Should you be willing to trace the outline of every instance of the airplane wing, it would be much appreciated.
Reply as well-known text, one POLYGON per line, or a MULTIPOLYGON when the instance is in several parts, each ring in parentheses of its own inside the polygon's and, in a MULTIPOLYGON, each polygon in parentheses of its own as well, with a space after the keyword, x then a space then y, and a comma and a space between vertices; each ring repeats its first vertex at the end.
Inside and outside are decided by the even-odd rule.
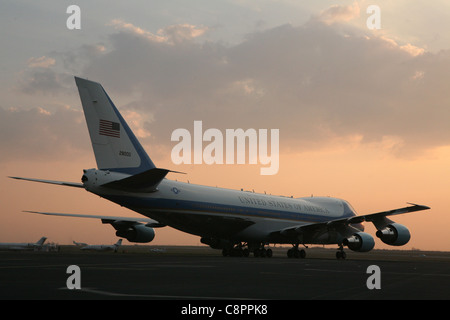
POLYGON ((28 178, 18 177, 14 177, 10 176, 9 178, 20 180, 23 180, 37 182, 52 184, 60 185, 65 186, 75 187, 80 188, 84 188, 84 185, 81 183, 68 182, 60 181, 48 180, 38 179, 28 178))
POLYGON ((363 215, 355 216, 348 218, 337 219, 323 222, 299 225, 283 229, 272 233, 271 236, 296 237, 300 234, 304 234, 311 235, 320 233, 322 231, 331 227, 336 228, 348 226, 348 225, 360 223, 366 221, 370 222, 377 223, 377 221, 382 221, 388 216, 389 216, 430 209, 430 207, 416 204, 407 203, 413 205, 411 206, 405 207, 381 212, 363 215))
POLYGON ((73 217, 88 218, 101 219, 103 223, 121 222, 136 223, 141 222, 146 224, 146 226, 154 228, 163 227, 167 225, 162 224, 155 220, 148 218, 143 218, 145 217, 140 218, 128 217, 106 216, 100 215, 87 215, 79 214, 57 213, 46 212, 30 211, 24 211, 24 212, 40 214, 47 215, 60 216, 73 217))
POLYGON ((355 216, 349 219, 347 219, 347 223, 359 223, 364 221, 373 222, 375 221, 383 218, 389 216, 401 214, 418 211, 431 209, 427 206, 410 203, 407 203, 413 205, 411 206, 381 212, 364 215, 359 216, 355 216))

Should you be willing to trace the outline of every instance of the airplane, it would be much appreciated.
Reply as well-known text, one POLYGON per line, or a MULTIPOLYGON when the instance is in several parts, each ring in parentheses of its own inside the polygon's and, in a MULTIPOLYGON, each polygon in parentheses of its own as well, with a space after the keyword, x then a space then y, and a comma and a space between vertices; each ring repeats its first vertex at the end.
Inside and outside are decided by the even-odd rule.
POLYGON ((117 252, 118 248, 120 247, 122 243, 122 239, 119 239, 115 244, 111 245, 88 245, 80 247, 81 250, 94 251, 112 251, 117 252))
POLYGON ((73 244, 77 247, 81 247, 79 248, 87 246, 89 244, 85 243, 82 243, 74 241, 73 240, 73 244))
POLYGON ((0 243, 0 250, 22 251, 33 251, 31 250, 37 251, 41 250, 47 238, 46 237, 42 237, 35 243, 0 243))
POLYGON ((215 249, 221 249, 224 256, 247 256, 251 253, 257 257, 272 257, 272 250, 266 246, 272 244, 287 244, 293 247, 286 251, 289 258, 305 258, 306 251, 298 246, 319 245, 337 245, 336 259, 345 259, 344 245, 354 252, 368 252, 375 247, 375 239, 368 233, 364 232, 363 222, 372 222, 377 229, 376 236, 388 245, 397 246, 405 245, 410 240, 410 233, 407 227, 391 220, 390 216, 429 209, 428 206, 410 203, 406 207, 358 216, 348 201, 330 197, 315 197, 292 198, 199 185, 166 179, 168 173, 180 174, 180 172, 156 167, 100 83, 75 77, 98 169, 84 169, 80 183, 19 177, 9 178, 80 188, 141 214, 143 218, 132 218, 32 211, 27 212, 51 215, 90 218, 97 218, 115 228, 117 236, 125 238, 130 242, 145 243, 151 242, 155 236, 154 229, 167 226, 201 237, 200 241, 215 249))

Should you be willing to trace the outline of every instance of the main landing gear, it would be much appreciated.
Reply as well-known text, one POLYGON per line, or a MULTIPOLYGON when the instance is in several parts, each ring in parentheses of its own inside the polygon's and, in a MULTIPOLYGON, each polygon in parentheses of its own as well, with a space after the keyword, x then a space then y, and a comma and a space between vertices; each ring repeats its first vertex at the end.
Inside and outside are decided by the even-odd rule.
POLYGON ((261 248, 257 248, 253 250, 254 257, 264 257, 271 258, 273 254, 272 250, 270 248, 266 249, 265 250, 264 246, 259 247, 261 248))
POLYGON ((224 256, 243 257, 247 257, 249 256, 251 251, 253 252, 254 257, 264 257, 271 258, 273 254, 272 250, 269 248, 264 248, 264 244, 260 244, 255 246, 250 246, 246 244, 240 243, 239 243, 230 248, 226 248, 222 249, 222 255, 224 256))
POLYGON ((306 257, 306 251, 303 249, 299 250, 298 248, 299 244, 297 244, 293 245, 293 248, 289 249, 287 252, 288 259, 289 258, 302 258, 302 259, 306 257))
POLYGON ((227 256, 238 257, 248 257, 249 255, 249 250, 241 243, 238 244, 232 247, 222 249, 222 254, 225 258, 227 256))
MULTIPOLYGON (((299 244, 294 244, 292 248, 287 251, 287 254, 288 258, 302 258, 302 259, 306 257, 306 252, 304 249, 300 249, 298 248, 299 244)), ((338 260, 341 259, 346 259, 346 254, 343 249, 343 245, 341 244, 340 244, 337 252, 336 253, 336 257, 338 260)), ((307 248, 307 246, 304 247, 307 248)))
MULTIPOLYGON (((268 248, 266 250, 264 242, 260 244, 250 243, 251 244, 243 243, 238 243, 233 246, 230 246, 222 249, 222 256, 241 257, 249 257, 252 252, 254 257, 264 257, 271 258, 273 254, 272 249, 268 248)), ((306 251, 303 249, 299 249, 299 244, 293 244, 293 247, 287 251, 287 257, 297 259, 304 259, 306 256, 306 251)), ((340 244, 336 253, 336 258, 344 260, 346 259, 346 254, 342 244, 340 244)), ((309 247, 304 245, 306 249, 309 247)))

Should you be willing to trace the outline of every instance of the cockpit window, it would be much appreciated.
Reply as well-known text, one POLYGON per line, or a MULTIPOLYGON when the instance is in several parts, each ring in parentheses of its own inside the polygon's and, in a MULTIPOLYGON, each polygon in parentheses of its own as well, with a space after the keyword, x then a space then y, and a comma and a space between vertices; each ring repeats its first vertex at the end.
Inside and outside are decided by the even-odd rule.
POLYGON ((343 200, 344 211, 344 215, 357 215, 356 211, 348 202, 343 200))

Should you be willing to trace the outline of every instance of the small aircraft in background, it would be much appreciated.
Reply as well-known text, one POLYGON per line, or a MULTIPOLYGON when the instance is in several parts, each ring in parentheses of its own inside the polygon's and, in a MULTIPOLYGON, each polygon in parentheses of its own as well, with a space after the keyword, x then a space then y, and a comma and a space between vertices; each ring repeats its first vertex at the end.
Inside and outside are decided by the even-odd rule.
POLYGON ((36 243, 0 243, 0 250, 23 251, 37 251, 41 250, 44 244, 44 242, 48 239, 45 237, 40 238, 36 243))
POLYGON ((122 243, 122 239, 119 239, 115 244, 111 245, 86 245, 86 243, 84 247, 82 243, 75 243, 75 240, 74 242, 81 250, 96 251, 112 251, 117 252, 122 243))
POLYGON ((82 247, 88 246, 88 244, 86 243, 82 243, 74 241, 73 240, 74 245, 81 248, 82 247))

